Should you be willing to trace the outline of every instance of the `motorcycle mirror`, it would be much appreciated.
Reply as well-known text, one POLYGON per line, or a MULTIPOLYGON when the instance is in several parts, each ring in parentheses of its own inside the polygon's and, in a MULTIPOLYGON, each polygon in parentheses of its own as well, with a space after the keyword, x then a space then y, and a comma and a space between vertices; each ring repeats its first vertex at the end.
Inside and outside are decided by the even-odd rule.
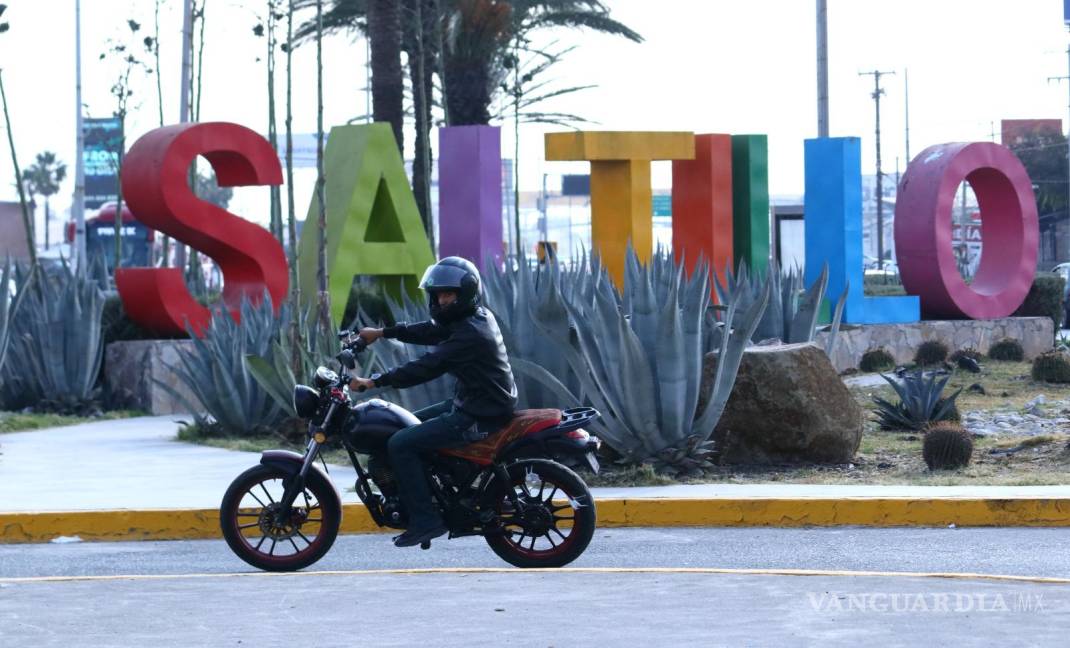
POLYGON ((348 349, 345 349, 339 353, 336 357, 341 364, 348 369, 356 369, 356 360, 353 352, 348 349))

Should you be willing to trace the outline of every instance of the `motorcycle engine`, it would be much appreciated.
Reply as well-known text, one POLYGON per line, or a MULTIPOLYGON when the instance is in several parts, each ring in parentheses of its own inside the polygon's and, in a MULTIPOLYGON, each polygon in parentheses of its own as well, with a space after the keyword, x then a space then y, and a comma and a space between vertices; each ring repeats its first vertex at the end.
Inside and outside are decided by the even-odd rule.
POLYGON ((391 498, 396 497, 398 493, 397 486, 396 477, 387 457, 376 455, 370 455, 368 463, 368 471, 371 478, 378 487, 380 492, 384 497, 391 498))

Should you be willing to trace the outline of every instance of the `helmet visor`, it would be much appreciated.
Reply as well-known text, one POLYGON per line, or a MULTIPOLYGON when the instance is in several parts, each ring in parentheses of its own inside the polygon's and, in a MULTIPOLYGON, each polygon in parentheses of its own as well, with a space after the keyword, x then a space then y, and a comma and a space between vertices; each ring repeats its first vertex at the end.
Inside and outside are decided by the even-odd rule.
POLYGON ((468 271, 460 267, 440 265, 432 265, 426 271, 420 284, 420 288, 428 291, 445 290, 460 290, 462 280, 466 275, 468 271))

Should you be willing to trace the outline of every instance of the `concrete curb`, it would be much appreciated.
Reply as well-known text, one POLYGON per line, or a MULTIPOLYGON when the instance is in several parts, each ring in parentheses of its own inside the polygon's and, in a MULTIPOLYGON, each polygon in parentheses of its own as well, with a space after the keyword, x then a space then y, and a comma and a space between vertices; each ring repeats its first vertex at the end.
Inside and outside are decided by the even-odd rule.
MULTIPOLYGON (((706 526, 747 527, 857 526, 889 527, 986 526, 1054 527, 1070 526, 1070 498, 867 498, 812 498, 604 499, 596 501, 599 527, 673 527, 706 526)), ((218 509, 156 509, 152 510, 119 510, 0 513, 0 543, 46 542, 61 536, 76 537, 89 541, 162 540, 221 538, 218 509)), ((372 533, 385 531, 375 525, 361 504, 346 504, 340 533, 372 533)))

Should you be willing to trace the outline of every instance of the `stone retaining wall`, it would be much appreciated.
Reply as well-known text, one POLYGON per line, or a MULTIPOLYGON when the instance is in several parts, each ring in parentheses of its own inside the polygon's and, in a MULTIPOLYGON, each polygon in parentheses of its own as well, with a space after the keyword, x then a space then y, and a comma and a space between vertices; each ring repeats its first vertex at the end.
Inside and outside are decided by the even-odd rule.
POLYGON ((161 381, 196 406, 198 400, 178 378, 173 369, 179 363, 179 354, 191 352, 193 343, 189 340, 142 340, 136 341, 113 342, 107 346, 105 376, 109 391, 120 406, 143 410, 153 415, 158 415, 189 412, 189 408, 154 381, 161 381))
MULTIPOLYGON (((924 341, 937 340, 944 342, 952 352, 957 349, 971 347, 985 353, 994 342, 1006 337, 1016 339, 1022 344, 1027 360, 1053 348, 1054 330, 1052 319, 1045 317, 1022 317, 989 320, 939 320, 900 324, 844 325, 839 332, 831 358, 834 367, 840 372, 857 367, 863 353, 872 348, 883 346, 900 365, 912 362, 917 347, 924 341)), ((817 334, 816 341, 823 349, 829 333, 822 331, 817 334)))

